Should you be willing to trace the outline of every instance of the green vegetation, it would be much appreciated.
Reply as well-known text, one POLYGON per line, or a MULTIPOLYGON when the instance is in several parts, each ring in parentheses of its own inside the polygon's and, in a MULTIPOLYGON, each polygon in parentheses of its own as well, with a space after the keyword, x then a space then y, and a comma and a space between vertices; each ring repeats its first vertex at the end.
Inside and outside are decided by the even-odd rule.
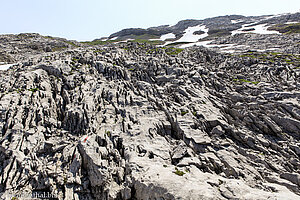
POLYGON ((258 58, 254 55, 248 54, 243 54, 245 55, 240 55, 240 57, 249 57, 254 59, 258 58))
POLYGON ((94 53, 100 53, 104 52, 104 50, 95 50, 94 53))
POLYGON ((285 34, 300 33, 300 23, 296 23, 292 24, 279 24, 268 28, 268 30, 272 30, 279 31, 281 33, 285 34))
POLYGON ((76 63, 77 63, 79 59, 74 57, 73 56, 71 63, 71 67, 74 67, 76 63))
POLYGON ((181 116, 183 116, 189 112, 187 111, 181 111, 181 116))
POLYGON ((246 57, 254 59, 261 63, 274 63, 278 62, 287 64, 291 64, 297 66, 299 66, 300 64, 300 55, 294 54, 288 54, 276 52, 263 52, 265 53, 257 52, 252 52, 250 51, 248 52, 237 56, 242 57, 246 57))
POLYGON ((127 42, 141 43, 145 43, 155 45, 161 45, 165 43, 164 41, 158 40, 153 40, 139 39, 133 39, 135 40, 131 40, 127 42))
POLYGON ((149 50, 145 53, 147 54, 158 53, 160 49, 165 49, 163 48, 154 48, 149 50))
POLYGON ((67 48, 68 47, 63 46, 61 47, 53 47, 51 48, 53 52, 57 51, 61 51, 67 48))
POLYGON ((223 29, 212 29, 214 30, 209 30, 208 33, 210 37, 219 37, 229 35, 231 35, 231 31, 223 29))
POLYGON ((64 42, 70 45, 75 47, 79 47, 79 46, 70 41, 66 41, 64 42))
POLYGON ((80 43, 92 46, 97 45, 105 45, 110 44, 116 42, 118 42, 118 40, 109 40, 103 41, 98 39, 96 40, 90 41, 80 42, 80 43))
POLYGON ((19 89, 21 88, 17 89, 16 90, 17 93, 21 93, 25 90, 23 89, 19 89))
POLYGON ((276 52, 272 52, 269 54, 276 56, 281 54, 282 53, 276 52))
POLYGON ((73 57, 72 60, 74 62, 78 62, 79 59, 75 57, 73 57))
POLYGON ((167 168, 167 165, 164 164, 163 167, 166 168, 167 168))
POLYGON ((175 43, 171 43, 165 46, 175 46, 180 45, 193 43, 191 42, 173 42, 175 43))
POLYGON ((245 83, 250 83, 255 84, 255 85, 259 83, 259 81, 251 81, 243 79, 233 79, 234 82, 245 83))
POLYGON ((133 37, 130 37, 136 39, 140 40, 144 40, 155 39, 159 39, 159 36, 147 34, 142 34, 144 35, 130 35, 133 37))
POLYGON ((37 92, 39 89, 37 88, 32 88, 30 89, 27 90, 30 91, 33 93, 37 92))
POLYGON ((125 50, 128 51, 129 51, 129 48, 125 47, 121 48, 125 50))
POLYGON ((133 38, 133 40, 130 40, 126 42, 142 43, 146 43, 154 45, 161 45, 165 43, 164 41, 158 40, 149 40, 152 39, 159 39, 159 37, 155 35, 145 34, 141 35, 130 35, 120 39, 114 40, 109 40, 103 41, 98 39, 91 41, 80 42, 83 44, 90 45, 105 45, 117 42, 125 42, 123 41, 127 39, 125 38, 133 38))
POLYGON ((51 36, 41 36, 47 39, 55 39, 51 36))
POLYGON ((179 176, 182 176, 186 173, 180 170, 177 170, 179 169, 175 167, 175 171, 172 172, 179 176))
POLYGON ((56 76, 52 76, 58 81, 62 81, 62 79, 56 76))
POLYGON ((183 51, 184 49, 177 48, 171 47, 169 48, 168 48, 164 51, 166 51, 166 54, 171 55, 177 55, 183 51))
POLYGON ((111 137, 111 132, 107 130, 105 130, 105 134, 109 137, 111 137))

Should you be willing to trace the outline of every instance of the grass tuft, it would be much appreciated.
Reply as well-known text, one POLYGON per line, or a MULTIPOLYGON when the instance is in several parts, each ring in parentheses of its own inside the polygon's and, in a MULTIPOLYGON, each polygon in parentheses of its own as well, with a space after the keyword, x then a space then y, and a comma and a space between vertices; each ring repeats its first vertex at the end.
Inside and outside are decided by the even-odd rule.
POLYGON ((180 170, 177 169, 179 168, 175 168, 175 171, 172 172, 179 176, 182 176, 186 173, 180 170))

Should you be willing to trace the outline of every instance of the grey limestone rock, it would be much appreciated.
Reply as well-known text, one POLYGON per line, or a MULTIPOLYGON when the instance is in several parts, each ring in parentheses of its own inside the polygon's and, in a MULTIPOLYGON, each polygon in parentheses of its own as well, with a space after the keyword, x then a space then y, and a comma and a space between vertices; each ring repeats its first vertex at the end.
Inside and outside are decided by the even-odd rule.
MULTIPOLYGON (((279 68, 264 63, 248 62, 248 58, 215 52, 204 48, 190 47, 175 55, 167 54, 168 50, 150 45, 131 42, 105 45, 76 47, 72 45, 60 51, 54 51, 56 46, 66 42, 59 39, 55 40, 52 46, 48 44, 49 40, 41 35, 0 35, 1 48, 12 49, 10 41, 14 41, 16 46, 24 46, 13 57, 19 64, 0 72, 0 128, 1 132, 0 145, 0 191, 2 199, 21 192, 50 192, 59 199, 266 199, 300 199, 299 185, 300 163, 299 87, 300 75, 292 72, 298 70, 295 64, 279 68), (27 47, 22 44, 32 40, 36 42, 36 46, 27 47), (39 46, 52 47, 52 52, 42 50, 39 46)), ((183 27, 188 23, 197 22, 185 22, 178 25, 183 27)))

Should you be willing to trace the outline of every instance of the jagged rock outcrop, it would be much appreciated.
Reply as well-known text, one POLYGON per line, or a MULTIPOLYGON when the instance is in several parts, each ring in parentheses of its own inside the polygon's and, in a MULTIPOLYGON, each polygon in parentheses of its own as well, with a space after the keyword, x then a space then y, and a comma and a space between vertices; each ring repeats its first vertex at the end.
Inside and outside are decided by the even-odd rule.
POLYGON ((27 192, 51 192, 59 199, 292 199, 300 199, 300 142, 300 90, 300 70, 296 65, 283 63, 275 66, 260 62, 252 58, 222 54, 198 47, 188 48, 178 54, 168 54, 166 49, 144 44, 129 43, 104 46, 84 47, 55 52, 44 52, 26 57, 15 55, 18 64, 5 71, 0 71, 0 128, 1 132, 0 149, 0 177, 2 198, 27 192))

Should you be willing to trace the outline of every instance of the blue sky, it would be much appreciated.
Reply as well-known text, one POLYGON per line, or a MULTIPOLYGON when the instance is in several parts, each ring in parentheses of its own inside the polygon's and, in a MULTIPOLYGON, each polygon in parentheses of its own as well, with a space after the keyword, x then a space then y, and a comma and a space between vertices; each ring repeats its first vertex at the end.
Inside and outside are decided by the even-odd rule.
POLYGON ((51 0, 0 0, 1 4, 0 21, 0 34, 14 33, 35 32, 45 35, 57 36, 81 41, 99 38, 106 36, 125 28, 146 28, 159 25, 172 24, 185 19, 202 19, 210 17, 233 14, 239 14, 248 16, 274 14, 293 12, 300 11, 300 0, 251 0, 247 1, 243 0, 147 0, 51 0))

